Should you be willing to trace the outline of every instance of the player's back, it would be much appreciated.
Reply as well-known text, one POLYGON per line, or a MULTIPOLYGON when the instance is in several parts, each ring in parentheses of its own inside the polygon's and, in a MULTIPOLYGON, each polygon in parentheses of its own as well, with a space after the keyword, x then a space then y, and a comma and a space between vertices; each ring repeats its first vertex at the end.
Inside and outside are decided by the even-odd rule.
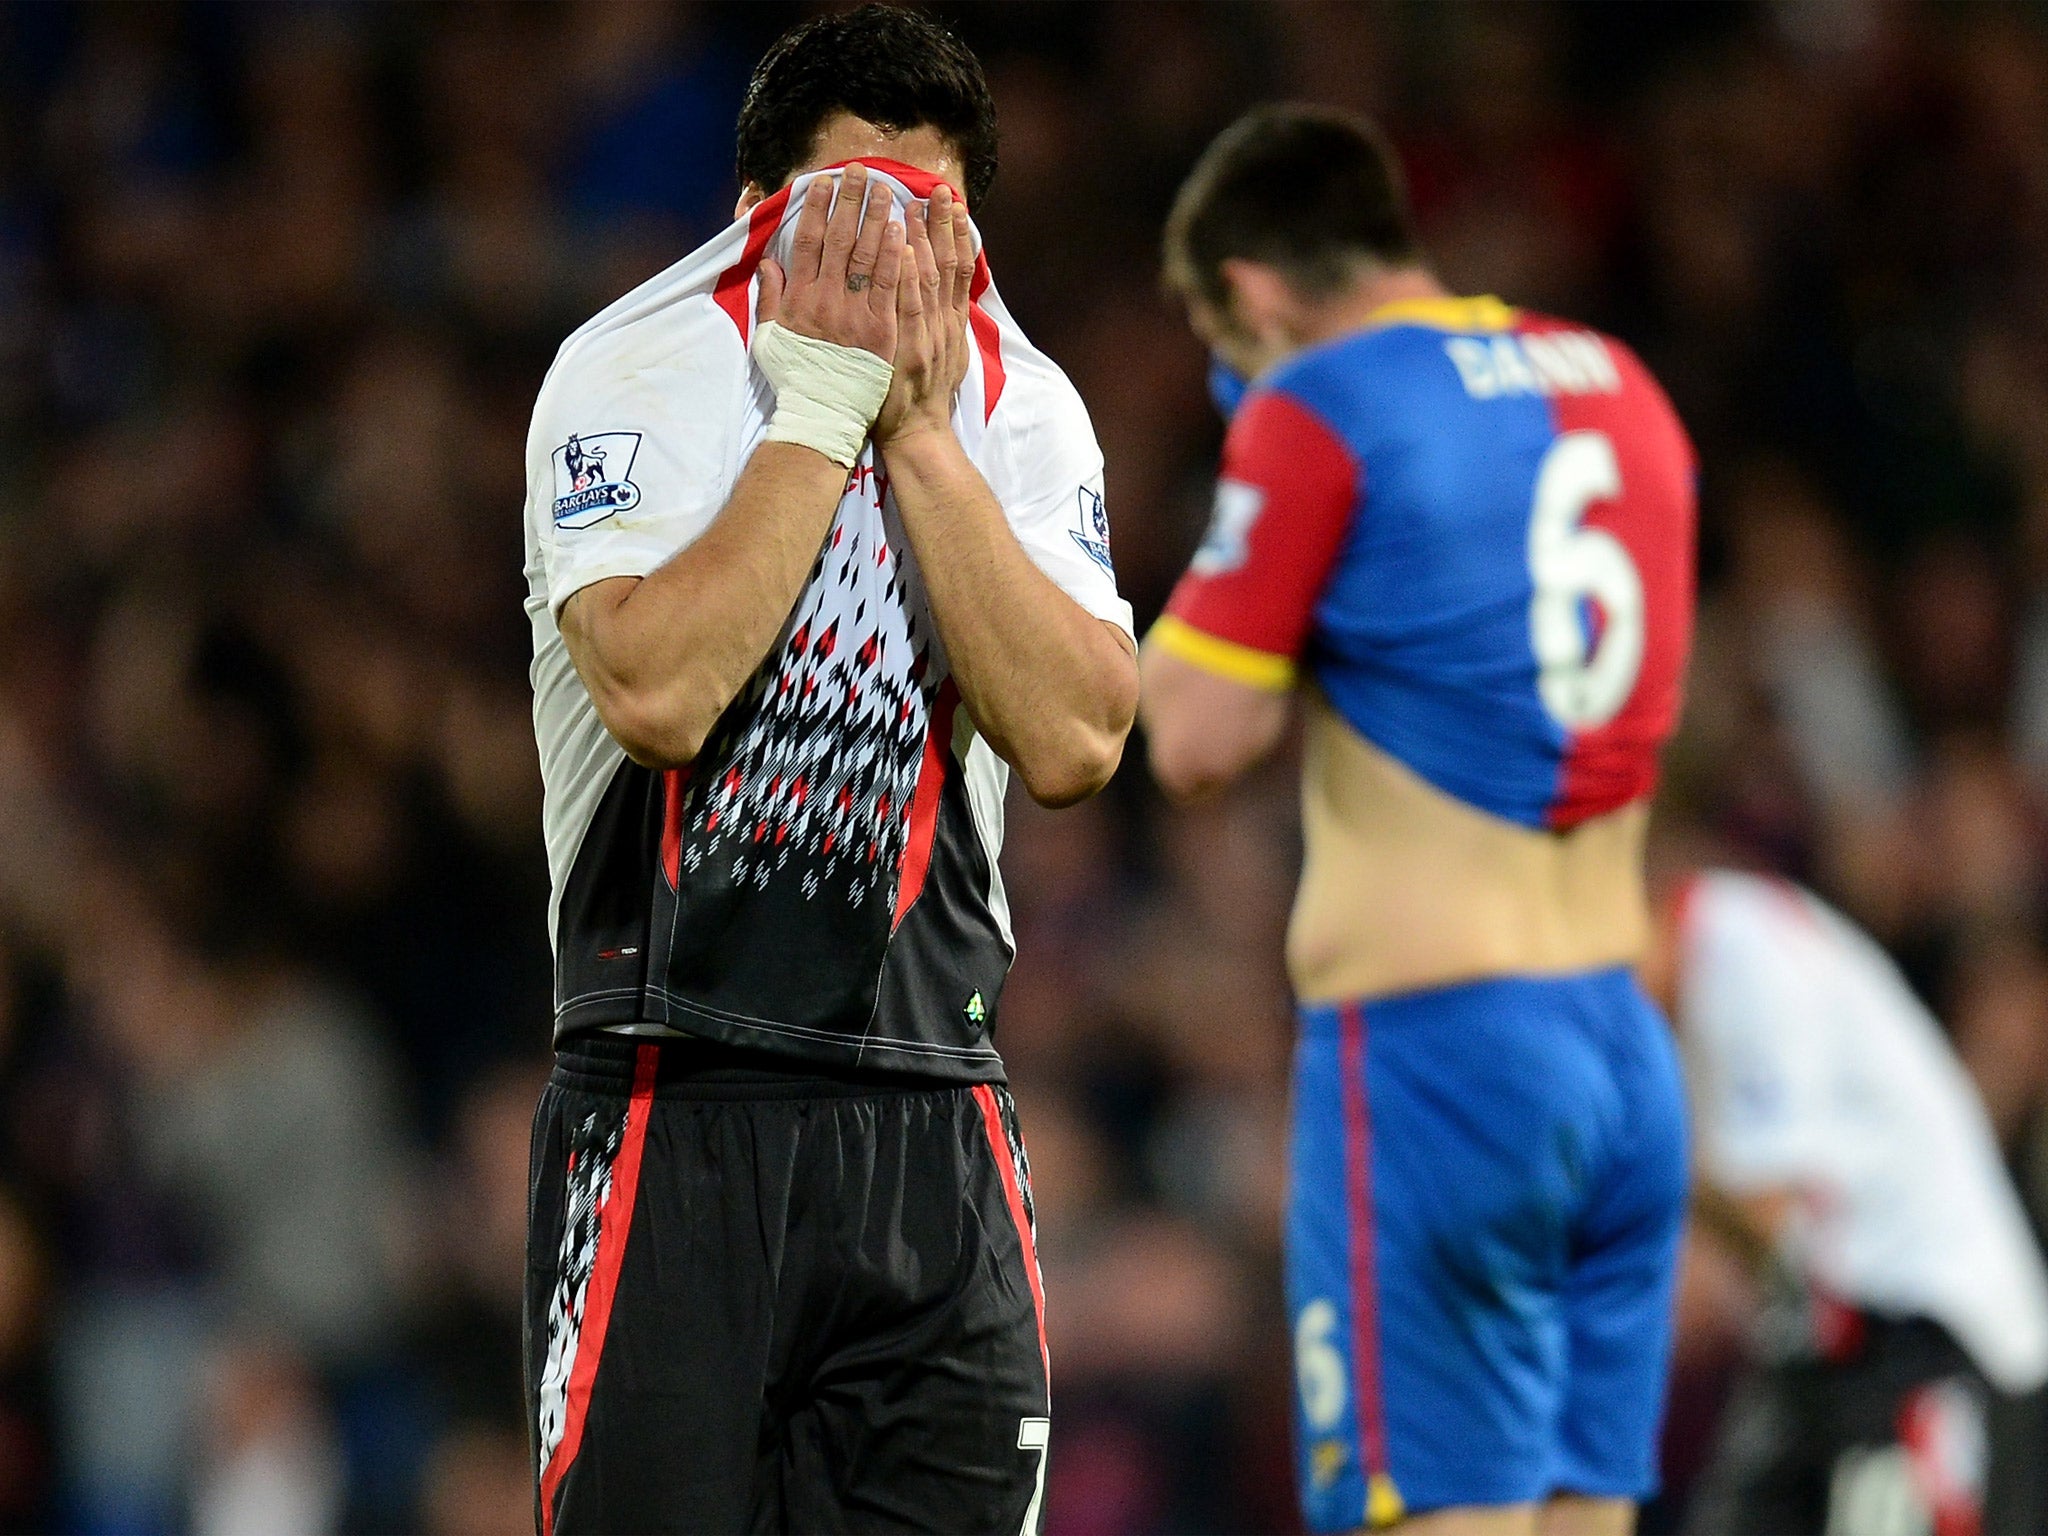
POLYGON ((1692 580, 1692 465, 1685 437, 1661 392, 1623 347, 1590 331, 1477 300, 1429 309, 1464 324, 1456 332, 1423 322, 1381 325, 1301 356, 1272 381, 1334 425, 1363 473, 1363 505, 1327 583, 1315 618, 1314 676, 1339 713, 1371 740, 1458 800, 1522 826, 1565 829, 1642 797, 1654 782, 1657 751, 1675 716, 1692 580))
POLYGON ((1358 331, 1302 352, 1259 382, 1231 426, 1213 531, 1172 611, 1177 625, 1288 669, 1297 656, 1313 681, 1304 805, 1307 857, 1288 950, 1297 988, 1307 1000, 1366 996, 1491 975, 1561 973, 1628 961, 1642 944, 1641 836, 1659 750, 1676 719, 1693 598, 1694 470, 1691 448, 1664 394, 1625 346, 1590 330, 1478 298, 1390 305, 1358 331), (1262 634, 1251 608, 1275 616, 1262 634))

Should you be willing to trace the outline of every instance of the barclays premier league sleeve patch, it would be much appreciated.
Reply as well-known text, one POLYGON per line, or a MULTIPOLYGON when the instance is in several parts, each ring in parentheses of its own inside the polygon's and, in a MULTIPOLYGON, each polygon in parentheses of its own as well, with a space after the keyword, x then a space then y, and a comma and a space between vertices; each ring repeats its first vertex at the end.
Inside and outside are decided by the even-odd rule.
POLYGON ((572 436, 553 452, 556 490, 552 519, 557 528, 575 530, 591 526, 637 504, 642 494, 630 477, 642 434, 622 431, 572 436))
POLYGON ((1102 496, 1084 484, 1078 491, 1077 498, 1080 528, 1070 530, 1070 535, 1083 552, 1113 576, 1114 572, 1109 542, 1109 524, 1102 496))

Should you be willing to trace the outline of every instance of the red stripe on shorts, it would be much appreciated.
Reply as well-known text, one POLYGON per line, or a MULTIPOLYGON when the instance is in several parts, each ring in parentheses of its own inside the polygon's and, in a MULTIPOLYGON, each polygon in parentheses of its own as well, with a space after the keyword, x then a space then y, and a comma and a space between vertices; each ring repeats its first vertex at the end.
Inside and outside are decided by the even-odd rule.
POLYGON ((1365 1024, 1362 1009, 1355 1002, 1340 1009, 1341 1035, 1340 1073, 1345 1127, 1345 1174, 1351 1299, 1353 1396, 1356 1401, 1361 1458, 1368 1477, 1388 1471, 1380 1372, 1374 1232, 1372 1219, 1370 1118, 1365 1071, 1365 1024))
POLYGON ((994 1089, 989 1084, 976 1084, 971 1091, 981 1111, 985 1129, 1003 1186, 1007 1204, 1019 1237, 1025 1269, 1034 1305, 1042 1359, 1049 1384, 1049 1354, 1046 1344, 1045 1319, 1042 1284, 1031 1223, 1024 1206, 1019 1177, 994 1089))
POLYGON ((633 1084, 621 1145, 612 1169, 609 1192, 598 1214, 599 1234, 592 1272, 587 1285, 581 1333, 567 1389, 566 1417, 563 1435, 541 1476, 540 1489, 542 1536, 553 1536, 556 1492, 579 1451, 634 1210, 644 1142, 653 1098, 660 1048, 651 1044, 638 1047, 633 1084))

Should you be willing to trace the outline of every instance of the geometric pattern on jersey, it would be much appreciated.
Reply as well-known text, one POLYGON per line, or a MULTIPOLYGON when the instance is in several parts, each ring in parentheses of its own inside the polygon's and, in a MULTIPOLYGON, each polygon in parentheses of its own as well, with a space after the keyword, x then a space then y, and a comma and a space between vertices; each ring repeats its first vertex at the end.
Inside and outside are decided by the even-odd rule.
POLYGON ((728 1041, 968 1080, 1002 1076, 985 1026, 998 1001, 1011 953, 987 900, 993 876, 952 742, 956 693, 918 616, 926 610, 913 559, 891 536, 886 481, 873 474, 871 446, 855 472, 809 580, 774 648, 714 727, 691 768, 658 774, 624 763, 593 820, 563 893, 558 969, 560 1028, 649 1019, 728 1041))
POLYGON ((692 880, 708 865, 722 865, 733 884, 763 889, 773 880, 795 881, 806 900, 832 900, 856 907, 871 899, 892 900, 907 840, 931 704, 924 687, 930 648, 904 604, 904 573, 876 519, 846 520, 844 503, 783 639, 748 684, 700 755, 682 791, 680 844, 671 877, 692 880))

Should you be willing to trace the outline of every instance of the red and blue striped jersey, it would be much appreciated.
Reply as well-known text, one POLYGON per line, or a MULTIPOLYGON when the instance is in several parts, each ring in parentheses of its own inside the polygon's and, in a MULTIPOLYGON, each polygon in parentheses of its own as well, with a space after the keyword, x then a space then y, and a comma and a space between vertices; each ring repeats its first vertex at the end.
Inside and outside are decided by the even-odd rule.
POLYGON ((1378 310, 1363 329, 1306 350, 1257 381, 1230 422, 1211 528, 1152 635, 1168 651, 1243 682, 1284 690, 1304 671, 1353 730, 1449 796, 1520 825, 1561 830, 1649 795, 1679 711, 1695 594, 1696 457, 1664 391, 1625 345, 1589 329, 1480 298, 1408 301, 1378 310))

